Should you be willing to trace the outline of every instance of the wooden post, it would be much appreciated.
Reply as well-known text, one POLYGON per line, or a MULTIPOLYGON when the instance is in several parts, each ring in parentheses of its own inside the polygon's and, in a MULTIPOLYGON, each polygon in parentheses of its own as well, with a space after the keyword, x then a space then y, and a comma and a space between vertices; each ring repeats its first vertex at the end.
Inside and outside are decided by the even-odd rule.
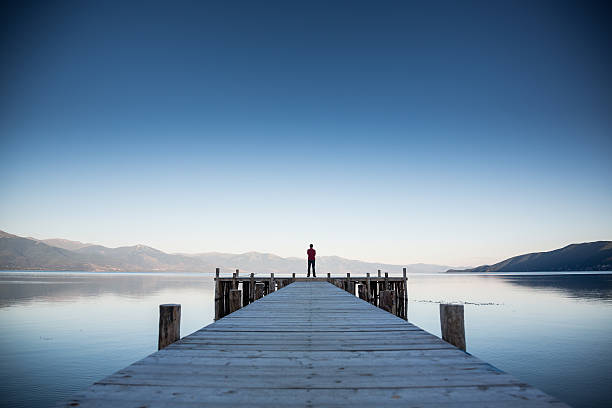
POLYGON ((384 290, 390 290, 388 276, 388 272, 385 272, 384 285, 384 290))
POLYGON ((275 284, 274 273, 271 273, 270 283, 269 292, 270 293, 274 292, 275 290, 275 284))
POLYGON ((295 280, 296 274, 294 273, 292 273, 292 278, 294 282, 295 280))
POLYGON ((404 284, 403 287, 403 296, 404 310, 404 314, 403 318, 408 321, 408 291, 407 274, 407 270, 404 266, 403 271, 404 284))
POLYGON ((216 268, 215 277, 215 295, 214 299, 215 305, 215 321, 221 318, 222 306, 222 300, 220 284, 219 277, 220 272, 220 268, 216 268))
POLYGON ((331 282, 331 273, 328 272, 327 274, 327 278, 328 282, 331 282))
POLYGON ((366 288, 367 294, 366 300, 370 303, 372 303, 371 289, 370 274, 371 273, 367 273, 366 276, 366 288))
POLYGON ((350 273, 347 273, 347 277, 345 283, 345 290, 350 293, 350 273))
POLYGON ((378 274, 379 279, 381 276, 381 270, 379 269, 377 270, 378 274))
POLYGON ((464 305, 440 304, 440 318, 442 338, 445 341, 466 352, 465 330, 464 325, 464 305))
POLYGON ((159 306, 160 313, 159 322, 158 350, 160 350, 180 339, 180 330, 181 308, 181 304, 163 304, 159 306))
POLYGON ((236 269, 235 276, 234 286, 233 289, 238 289, 238 285, 239 279, 238 281, 239 275, 239 269, 236 269))
POLYGON ((238 270, 236 270, 237 272, 235 272, 232 276, 232 288, 230 289, 238 289, 238 285, 237 281, 238 270))
POLYGON ((264 295, 264 283, 257 283, 255 289, 255 300, 262 298, 264 295))
POLYGON ((229 313, 233 313, 241 308, 241 303, 242 291, 241 291, 237 289, 231 289, 229 295, 229 313))
POLYGON ((397 314, 397 295, 395 291, 389 290, 385 290, 380 292, 380 305, 379 307, 386 311, 395 315, 397 314))
POLYGON ((251 273, 250 276, 249 298, 249 303, 252 303, 255 299, 255 290, 256 290, 254 277, 254 273, 251 273))

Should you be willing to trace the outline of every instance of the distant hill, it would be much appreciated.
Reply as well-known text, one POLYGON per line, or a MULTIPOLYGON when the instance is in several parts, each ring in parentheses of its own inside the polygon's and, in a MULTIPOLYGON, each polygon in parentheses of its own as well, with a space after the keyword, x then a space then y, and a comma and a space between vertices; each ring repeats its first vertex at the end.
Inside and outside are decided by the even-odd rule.
MULTIPOLYGON (((77 250, 86 247, 91 246, 94 244, 80 242, 78 241, 73 241, 65 239, 46 239, 44 240, 39 240, 39 241, 51 246, 69 250, 77 250)), ((27 238, 36 240, 30 237, 27 238)))
POLYGON ((0 231, 0 269, 31 269, 36 270, 40 269, 59 270, 92 270, 92 265, 85 261, 85 259, 70 251, 60 248, 51 246, 36 240, 17 236, 0 231))
MULTIPOLYGON (((273 254, 250 252, 242 254, 211 253, 191 254, 169 254, 147 246, 139 245, 113 248, 62 239, 38 240, 34 238, 25 238, 0 231, 0 270, 56 270, 79 271, 122 271, 141 272, 146 271, 191 272, 214 272, 215 267, 220 267, 223 272, 230 272, 238 268, 245 273, 263 273, 288 274, 305 272, 306 265, 304 259, 296 258, 283 258, 273 254)), ((449 266, 425 264, 402 265, 380 264, 351 260, 335 256, 322 256, 317 258, 317 269, 320 273, 344 274, 348 272, 355 274, 376 273, 377 268, 394 275, 401 273, 404 266, 409 273, 437 273, 446 271, 449 266)))
POLYGON ((474 268, 461 270, 449 270, 446 272, 528 272, 561 271, 593 271, 612 270, 612 241, 597 241, 588 243, 572 244, 567 246, 553 251, 533 253, 513 257, 493 265, 485 265, 474 268))

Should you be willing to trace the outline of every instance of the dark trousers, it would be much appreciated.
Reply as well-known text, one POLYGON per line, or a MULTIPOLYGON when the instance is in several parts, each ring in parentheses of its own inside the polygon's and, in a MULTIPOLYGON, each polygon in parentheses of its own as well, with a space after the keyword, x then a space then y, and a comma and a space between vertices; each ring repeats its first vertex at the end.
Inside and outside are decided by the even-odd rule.
POLYGON ((315 260, 308 260, 308 272, 307 277, 311 276, 310 275, 310 269, 312 265, 313 278, 314 277, 316 277, 315 268, 315 260))

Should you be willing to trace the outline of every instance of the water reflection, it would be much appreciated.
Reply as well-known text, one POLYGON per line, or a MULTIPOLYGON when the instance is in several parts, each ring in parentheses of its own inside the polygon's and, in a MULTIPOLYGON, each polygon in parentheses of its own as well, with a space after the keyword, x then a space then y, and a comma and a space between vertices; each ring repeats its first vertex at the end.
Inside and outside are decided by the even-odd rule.
POLYGON ((576 299, 612 302, 612 274, 584 274, 570 275, 562 274, 560 275, 499 276, 499 278, 514 285, 525 286, 536 289, 551 290, 562 292, 563 296, 567 296, 576 299))
POLYGON ((97 297, 108 294, 137 299, 175 289, 199 288, 208 292, 213 289, 214 285, 210 274, 173 274, 139 273, 75 273, 71 272, 63 273, 52 272, 32 273, 17 272, 11 273, 0 273, 0 308, 32 301, 47 301, 51 302, 62 301, 74 301, 79 298, 88 297, 97 297))

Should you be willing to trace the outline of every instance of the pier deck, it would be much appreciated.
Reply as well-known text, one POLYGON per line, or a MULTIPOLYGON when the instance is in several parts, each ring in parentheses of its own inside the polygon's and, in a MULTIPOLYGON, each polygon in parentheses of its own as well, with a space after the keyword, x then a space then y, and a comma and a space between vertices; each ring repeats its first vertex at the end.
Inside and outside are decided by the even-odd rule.
POLYGON ((61 405, 68 407, 241 407, 359 407, 562 407, 566 406, 544 393, 439 339, 435 336, 324 281, 297 281, 239 310, 94 384, 61 405))

